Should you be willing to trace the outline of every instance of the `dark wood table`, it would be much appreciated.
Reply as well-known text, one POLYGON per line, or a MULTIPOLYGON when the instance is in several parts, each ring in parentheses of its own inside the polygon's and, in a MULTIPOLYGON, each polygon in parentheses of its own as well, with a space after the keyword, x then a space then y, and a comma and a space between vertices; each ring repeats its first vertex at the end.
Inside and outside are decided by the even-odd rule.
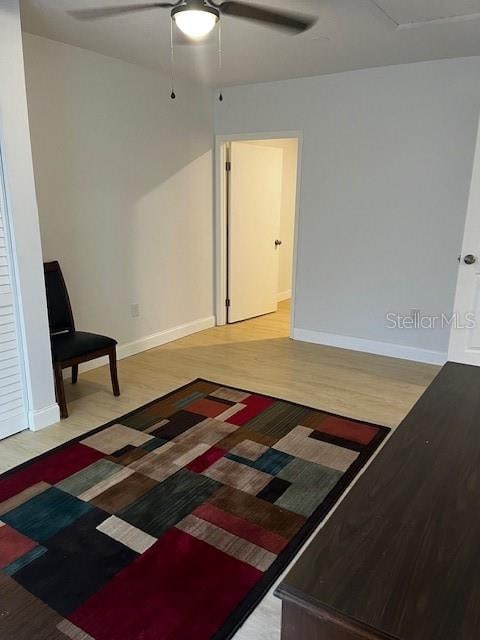
POLYGON ((434 381, 278 588, 276 593, 283 601, 282 640, 386 640, 480 640, 480 368, 448 363, 434 381))

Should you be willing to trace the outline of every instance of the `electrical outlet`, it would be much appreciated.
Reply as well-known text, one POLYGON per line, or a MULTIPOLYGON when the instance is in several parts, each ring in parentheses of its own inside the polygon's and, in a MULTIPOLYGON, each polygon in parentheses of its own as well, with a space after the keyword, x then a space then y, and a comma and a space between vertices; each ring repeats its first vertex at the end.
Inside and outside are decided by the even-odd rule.
POLYGON ((140 313, 139 304, 137 303, 131 305, 131 314, 132 318, 136 318, 140 316, 140 313))

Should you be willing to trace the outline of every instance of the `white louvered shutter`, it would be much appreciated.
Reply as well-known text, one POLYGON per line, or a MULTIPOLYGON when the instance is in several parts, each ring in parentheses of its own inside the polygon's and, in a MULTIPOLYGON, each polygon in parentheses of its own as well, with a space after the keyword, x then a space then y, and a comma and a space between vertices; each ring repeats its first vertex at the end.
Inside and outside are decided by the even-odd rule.
POLYGON ((11 255, 11 240, 6 209, 3 171, 0 158, 0 439, 26 428, 28 423, 24 382, 23 360, 19 338, 20 330, 18 322, 16 293, 11 255))

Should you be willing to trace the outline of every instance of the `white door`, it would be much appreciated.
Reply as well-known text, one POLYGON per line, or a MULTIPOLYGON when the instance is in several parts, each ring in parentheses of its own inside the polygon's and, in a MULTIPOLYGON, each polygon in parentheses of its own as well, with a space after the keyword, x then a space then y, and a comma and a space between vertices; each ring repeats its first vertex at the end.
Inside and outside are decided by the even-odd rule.
POLYGON ((0 439, 27 428, 28 423, 24 385, 23 365, 19 337, 19 329, 12 262, 12 245, 8 222, 2 165, 0 157, 0 439))
POLYGON ((232 142, 230 152, 231 167, 229 185, 228 230, 228 323, 236 322, 276 311, 278 307, 279 241, 282 188, 283 150, 246 142, 232 142))
POLYGON ((477 141, 465 230, 461 256, 454 309, 455 313, 454 320, 451 331, 449 350, 449 360, 457 362, 480 366, 480 134, 477 141))

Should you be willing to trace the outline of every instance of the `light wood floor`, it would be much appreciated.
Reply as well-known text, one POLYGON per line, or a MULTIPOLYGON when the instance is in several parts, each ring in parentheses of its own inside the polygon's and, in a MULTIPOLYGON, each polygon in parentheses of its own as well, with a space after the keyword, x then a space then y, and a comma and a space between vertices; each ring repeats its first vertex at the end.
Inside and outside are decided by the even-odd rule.
MULTIPOLYGON (((77 386, 66 384, 69 418, 37 433, 26 431, 0 442, 0 472, 15 466, 68 440, 132 410, 198 377, 202 377, 228 385, 264 393, 336 413, 392 427, 397 426, 438 372, 439 367, 291 341, 288 337, 289 305, 281 303, 279 313, 234 325, 214 328, 118 362, 122 395, 115 399, 111 393, 108 369, 103 367, 81 374, 77 386)), ((237 636, 238 640, 278 640, 280 626, 280 604, 269 595, 237 636)))

